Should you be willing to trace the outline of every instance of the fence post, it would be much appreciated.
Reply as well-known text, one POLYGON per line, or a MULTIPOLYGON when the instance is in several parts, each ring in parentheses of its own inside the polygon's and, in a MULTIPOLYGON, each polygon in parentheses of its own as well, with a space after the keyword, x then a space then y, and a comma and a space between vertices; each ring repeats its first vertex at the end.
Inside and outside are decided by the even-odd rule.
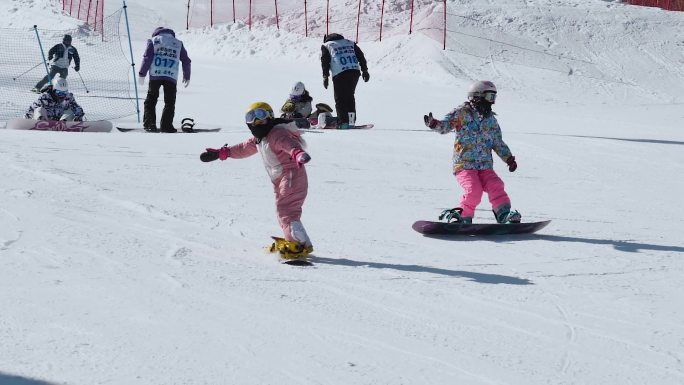
POLYGON ((385 0, 383 0, 381 6, 381 11, 380 30, 380 35, 379 40, 382 41, 383 25, 384 14, 384 10, 385 0))
POLYGON ((358 44, 359 40, 359 34, 360 16, 361 4, 361 0, 359 0, 358 6, 357 17, 356 37, 356 41, 358 44))
POLYGON ((213 11, 213 7, 214 1, 212 0, 210 0, 210 26, 213 27, 213 15, 214 17, 213 11))
POLYGON ((446 50, 446 43, 447 23, 447 2, 448 1, 444 0, 444 13, 443 40, 443 50, 446 50))
POLYGON ((248 28, 251 32, 252 12, 252 0, 250 0, 249 3, 249 9, 248 24, 249 28, 248 28))
POLYGON ((87 25, 90 21, 89 19, 90 17, 90 12, 91 8, 92 0, 89 0, 88 3, 87 14, 86 21, 87 25))
POLYGON ((131 66, 133 74, 133 80, 135 92, 136 99, 136 103, 137 119, 138 123, 140 123, 140 116, 139 101, 137 83, 138 85, 133 54, 129 24, 127 12, 127 6, 124 0, 123 2, 123 6, 125 18, 128 37, 129 46, 131 58, 131 66))
POLYGON ((276 24, 278 30, 279 28, 279 18, 278 11, 277 0, 274 0, 275 6, 276 24))
POLYGON ((305 25, 305 37, 308 37, 308 23, 307 4, 307 0, 304 0, 304 7, 305 25))
POLYGON ((50 72, 47 65, 47 61, 46 61, 44 52, 41 40, 37 29, 37 25, 34 25, 34 28, 39 45, 42 57, 43 63, 44 64, 47 75, 48 80, 48 84, 51 84, 52 80, 50 74, 50 72))
POLYGON ((233 0, 232 3, 233 22, 234 23, 236 22, 236 18, 235 5, 235 0, 233 0))
POLYGON ((327 0, 326 3, 326 35, 330 34, 329 33, 329 9, 330 5, 329 4, 329 0, 327 0))
POLYGON ((411 6, 410 17, 410 21, 409 34, 413 33, 412 32, 413 15, 414 13, 414 0, 411 0, 411 6))
POLYGON ((187 6, 186 21, 186 30, 189 30, 189 25, 190 7, 190 0, 188 0, 187 6))

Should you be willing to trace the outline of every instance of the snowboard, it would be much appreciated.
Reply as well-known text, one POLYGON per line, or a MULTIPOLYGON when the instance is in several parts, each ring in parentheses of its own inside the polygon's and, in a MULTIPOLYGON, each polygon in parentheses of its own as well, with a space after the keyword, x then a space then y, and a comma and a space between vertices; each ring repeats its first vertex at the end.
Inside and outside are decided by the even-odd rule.
MULTIPOLYGON (((336 118, 330 118, 326 120, 326 127, 321 127, 317 126, 317 118, 296 118, 292 120, 294 120, 297 126, 301 130, 310 129, 306 131, 317 129, 330 130, 347 130, 345 129, 339 129, 337 126, 337 122, 336 118)), ((364 124, 362 125, 354 125, 349 127, 348 129, 369 129, 374 127, 374 124, 364 124)))
MULTIPOLYGON (((278 251, 274 249, 274 243, 266 248, 267 252, 279 254, 278 256, 280 263, 292 266, 313 266, 313 263, 309 261, 307 257, 296 259, 287 259, 282 257, 278 251)), ((283 240, 283 238, 273 236, 271 237, 274 241, 283 240)))
POLYGON ((414 230, 425 235, 498 235, 521 234, 530 234, 542 229, 548 225, 552 221, 517 223, 501 224, 495 223, 473 224, 464 224, 429 221, 417 221, 411 226, 414 230))
POLYGON ((110 132, 112 129, 112 123, 106 120, 88 121, 69 121, 37 120, 20 118, 16 118, 8 121, 5 128, 9 129, 43 131, 55 131, 78 132, 110 132))
MULTIPOLYGON (((204 133, 219 132, 222 128, 203 128, 199 129, 195 128, 190 129, 192 130, 185 130, 181 129, 176 133, 204 133)), ((144 130, 144 128, 140 127, 121 127, 117 126, 116 129, 121 132, 132 132, 157 133, 161 132, 152 132, 144 130)))

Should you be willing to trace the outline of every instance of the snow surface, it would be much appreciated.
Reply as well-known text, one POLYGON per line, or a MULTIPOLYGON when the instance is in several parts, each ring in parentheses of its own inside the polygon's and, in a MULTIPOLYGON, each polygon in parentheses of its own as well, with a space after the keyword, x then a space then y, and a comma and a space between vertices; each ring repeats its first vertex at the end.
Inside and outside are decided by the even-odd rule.
MULTIPOLYGON (((206 147, 243 141, 250 135, 242 123, 243 110, 252 102, 263 99, 278 109, 295 80, 304 81, 315 100, 333 104, 332 90, 322 89, 318 53, 321 37, 305 38, 259 25, 250 32, 243 24, 183 32, 186 1, 128 1, 137 64, 147 36, 159 23, 176 29, 193 59, 192 83, 179 90, 176 117, 193 116, 204 125, 225 127, 220 133, 191 135, 79 134, 0 130, 0 385, 186 384, 684 384, 684 248, 681 211, 684 186, 684 14, 597 0, 469 0, 450 4, 452 34, 444 52, 440 43, 419 34, 359 44, 368 57, 371 80, 357 88, 358 121, 376 123, 374 130, 307 133, 310 188, 302 219, 315 245, 315 268, 284 267, 262 249, 279 230, 274 213, 273 192, 259 157, 202 164, 197 157, 206 147), (424 237, 410 229, 416 219, 434 219, 441 209, 456 206, 462 191, 449 171, 453 136, 429 133, 422 124, 423 113, 443 114, 463 101, 468 84, 479 77, 493 80, 501 89, 495 110, 520 168, 511 174, 498 159, 495 168, 505 181, 513 203, 527 221, 551 219, 551 225, 534 236, 437 239, 424 237)), ((55 1, 5 0, 0 5, 0 22, 11 28, 34 25, 35 19, 50 18, 56 27, 73 28, 74 20, 54 13, 55 1)), ((486 198, 477 211, 476 222, 493 221, 486 198)))

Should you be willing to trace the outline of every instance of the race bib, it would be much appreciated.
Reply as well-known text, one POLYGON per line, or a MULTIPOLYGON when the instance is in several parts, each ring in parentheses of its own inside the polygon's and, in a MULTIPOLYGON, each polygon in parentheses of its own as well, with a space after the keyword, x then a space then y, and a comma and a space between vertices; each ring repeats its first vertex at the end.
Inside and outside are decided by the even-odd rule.
POLYGON ((354 42, 346 39, 340 40, 333 40, 326 43, 325 44, 331 55, 331 71, 333 76, 334 76, 344 71, 352 69, 360 70, 360 66, 354 50, 354 42))
POLYGON ((155 36, 152 40, 154 51, 154 58, 150 70, 151 76, 159 76, 168 77, 177 80, 178 78, 179 66, 182 42, 171 35, 163 34, 164 35, 155 36))

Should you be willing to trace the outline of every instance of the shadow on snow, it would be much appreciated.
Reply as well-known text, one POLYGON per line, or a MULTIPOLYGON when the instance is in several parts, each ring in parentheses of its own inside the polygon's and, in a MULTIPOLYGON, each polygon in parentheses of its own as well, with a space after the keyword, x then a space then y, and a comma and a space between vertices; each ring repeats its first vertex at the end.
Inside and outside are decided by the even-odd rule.
POLYGON ((56 385, 58 384, 40 380, 28 378, 20 376, 16 376, 0 372, 0 384, 5 385, 56 385))
POLYGON ((407 265, 371 262, 359 261, 342 258, 330 258, 312 257, 311 261, 320 264, 325 264, 358 267, 366 267, 380 269, 389 269, 401 271, 430 273, 453 277, 459 277, 466 278, 479 283, 496 284, 525 285, 533 285, 534 283, 527 279, 510 276, 454 270, 450 270, 432 267, 416 265, 407 265))

